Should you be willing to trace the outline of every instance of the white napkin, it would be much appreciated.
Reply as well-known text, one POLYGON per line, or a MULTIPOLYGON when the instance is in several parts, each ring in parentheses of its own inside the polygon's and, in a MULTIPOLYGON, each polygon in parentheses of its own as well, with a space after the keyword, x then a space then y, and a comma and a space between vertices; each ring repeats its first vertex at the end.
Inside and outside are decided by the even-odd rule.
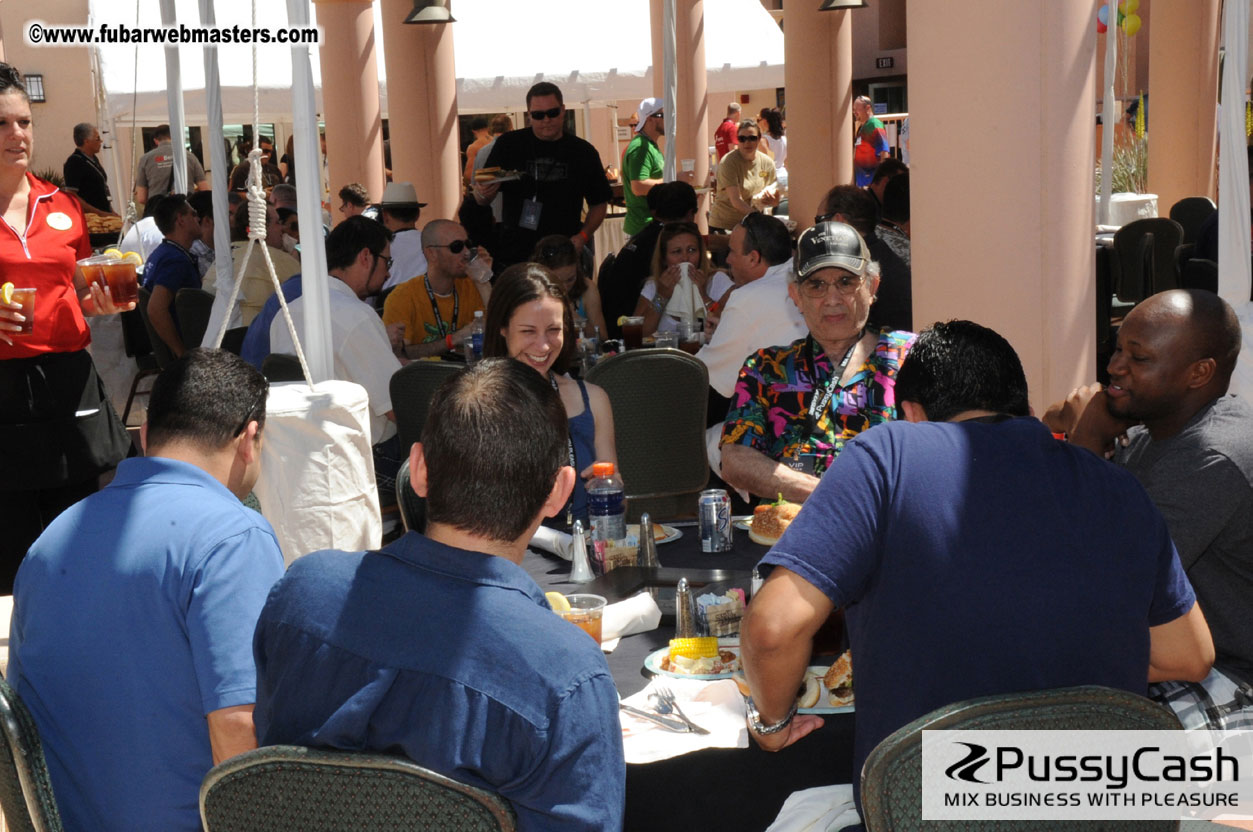
POLYGON ((861 820, 855 809, 851 783, 796 791, 788 797, 775 820, 766 832, 838 832, 846 827, 858 824, 861 820))
POLYGON ((620 711, 626 763, 650 763, 706 748, 747 748, 748 739, 744 701, 734 681, 726 679, 711 682, 660 677, 653 679, 645 689, 623 700, 627 704, 646 710, 653 710, 649 695, 659 686, 669 687, 673 692, 682 710, 693 722, 709 731, 708 735, 674 732, 620 711))
POLYGON ((609 653, 615 649, 621 637, 649 631, 658 628, 661 617, 661 610, 648 592, 642 592, 629 599, 606 606, 602 617, 602 652, 609 653))
POLYGON ((530 540, 530 544, 557 555, 565 560, 570 561, 572 557, 571 549, 572 535, 541 525, 530 540))
POLYGON ((673 292, 665 308, 666 314, 680 320, 695 321, 699 312, 705 308, 699 290, 695 285, 690 276, 691 264, 685 263, 688 268, 683 270, 682 275, 673 292))

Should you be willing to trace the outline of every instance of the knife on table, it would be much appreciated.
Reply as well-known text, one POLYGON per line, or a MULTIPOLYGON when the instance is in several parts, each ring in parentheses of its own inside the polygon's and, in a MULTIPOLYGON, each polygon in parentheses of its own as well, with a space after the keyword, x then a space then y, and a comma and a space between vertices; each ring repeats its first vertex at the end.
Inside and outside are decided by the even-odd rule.
POLYGON ((682 733, 688 733, 692 731, 686 723, 680 721, 671 719, 625 704, 620 703, 620 709, 632 715, 654 723, 669 730, 682 733))

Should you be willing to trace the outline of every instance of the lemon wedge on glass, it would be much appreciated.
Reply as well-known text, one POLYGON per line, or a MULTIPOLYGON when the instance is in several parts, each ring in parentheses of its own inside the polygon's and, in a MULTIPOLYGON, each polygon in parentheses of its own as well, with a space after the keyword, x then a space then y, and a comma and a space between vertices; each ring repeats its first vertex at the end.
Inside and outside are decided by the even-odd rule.
POLYGON ((116 248, 108 248, 103 251, 101 255, 117 259, 122 259, 124 255, 122 251, 116 248))
POLYGON ((620 327, 624 325, 628 320, 628 316, 622 314, 617 320, 617 325, 620 327))
POLYGON ((0 288, 0 301, 6 304, 12 303, 12 297, 14 289, 14 284, 11 282, 5 282, 0 288))
POLYGON ((548 601, 554 612, 560 613, 570 611, 571 607, 567 599, 562 593, 554 591, 550 591, 545 593, 546 600, 548 601))
POLYGON ((127 262, 131 262, 137 267, 142 267, 144 264, 142 257, 138 252, 129 251, 121 255, 121 259, 127 262))

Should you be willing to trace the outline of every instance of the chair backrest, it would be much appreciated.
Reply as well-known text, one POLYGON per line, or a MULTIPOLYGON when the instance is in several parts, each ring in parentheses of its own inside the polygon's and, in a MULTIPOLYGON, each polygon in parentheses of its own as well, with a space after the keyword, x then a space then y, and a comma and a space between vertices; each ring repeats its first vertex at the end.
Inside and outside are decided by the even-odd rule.
POLYGON ((221 348, 236 355, 240 355, 242 350, 243 343, 247 333, 248 327, 237 327, 229 329, 224 333, 221 348))
POLYGON ((409 461, 406 457, 398 471, 396 478, 396 497, 405 531, 423 531, 425 524, 425 499, 416 495, 411 486, 409 461))
POLYGON ((263 360, 262 367, 262 373, 269 382, 283 382, 304 381, 303 371, 296 356, 290 354, 272 353, 263 360))
POLYGON ((516 825, 513 808, 499 795, 450 779, 400 757, 311 749, 293 746, 268 746, 241 754, 211 769, 200 789, 200 813, 206 832, 325 832, 389 830, 461 830, 465 832, 510 832, 516 825))
POLYGON ((1197 289, 1202 289, 1217 293, 1218 289, 1218 264, 1212 260, 1196 258, 1192 258, 1183 262, 1180 283, 1180 288, 1197 289))
POLYGON ((176 293, 175 304, 180 329, 184 342, 189 348, 201 345, 208 326, 215 296, 205 290, 196 288, 183 288, 176 293))
POLYGON ((4 736, 3 750, 0 754, 0 803, 9 832, 60 832, 62 826, 37 729, 32 716, 13 688, 0 677, 0 730, 4 736))
POLYGON ((1183 242, 1183 229, 1179 223, 1165 218, 1147 218, 1134 221, 1118 229, 1114 236, 1115 263, 1114 290, 1120 301, 1138 302, 1153 294, 1177 287, 1177 275, 1174 258, 1176 248, 1183 242))
POLYGON ((661 348, 634 350, 601 360, 587 373, 587 381, 603 387, 609 399, 613 415, 618 462, 628 498, 649 498, 698 492, 707 485, 709 472, 705 443, 705 427, 708 396, 708 373, 703 363, 679 349, 661 348))
POLYGON ((431 398, 442 383, 465 366, 452 362, 421 360, 412 362, 394 373, 391 379, 389 389, 401 447, 406 450, 419 440, 426 418, 431 398))
MULTIPOLYGON (((1183 730, 1179 720, 1168 708, 1130 692, 1098 686, 1077 687, 997 695, 962 701, 938 709, 893 732, 871 752, 862 770, 861 797, 864 821, 869 832, 911 832, 923 829, 940 832, 1004 828, 1002 821, 921 821, 922 755, 922 730, 1183 730)), ((1123 830, 1139 832, 1177 829, 1177 821, 1128 821, 1040 822, 1014 821, 1013 828, 1028 830, 1123 830)))
POLYGON ((119 316, 122 332, 124 351, 127 356, 138 359, 151 356, 153 352, 144 320, 138 308, 123 312, 119 316))
POLYGON ((138 291, 138 298, 137 309, 142 319, 151 346, 152 352, 156 358, 159 369, 164 369, 175 361, 175 357, 170 349, 153 328, 148 315, 148 306, 151 295, 147 289, 140 287, 138 291))
POLYGON ((1178 201, 1170 208, 1169 215, 1170 219, 1180 223, 1184 231, 1184 242, 1195 243, 1199 230, 1206 220, 1217 210, 1215 204, 1207 197, 1201 196, 1183 198, 1178 201))

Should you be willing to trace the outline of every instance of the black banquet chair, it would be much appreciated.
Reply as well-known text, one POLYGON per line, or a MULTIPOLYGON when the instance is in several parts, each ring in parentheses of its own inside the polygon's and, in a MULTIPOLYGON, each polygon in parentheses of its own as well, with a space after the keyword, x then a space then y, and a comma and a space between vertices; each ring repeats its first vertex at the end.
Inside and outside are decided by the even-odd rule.
POLYGON ((443 382, 464 368, 464 364, 442 361, 419 360, 410 363, 394 373, 390 381, 389 389, 399 437, 402 448, 406 451, 419 440, 427 415, 431 398, 443 382))
POLYGON ((184 288, 177 292, 174 301, 180 329, 185 345, 192 347, 201 345, 208 326, 215 296, 200 288, 184 288))
POLYGON ((1208 197, 1202 196, 1182 198, 1172 205, 1169 212, 1169 218, 1179 223, 1184 231, 1183 243, 1195 243, 1200 229, 1205 222, 1217 209, 1215 205, 1208 197))
MULTIPOLYGON (((1126 691, 1097 686, 1076 687, 990 696, 963 701, 939 708, 890 734, 872 751, 863 767, 861 789, 863 817, 868 832, 966 832, 970 830, 997 830, 1005 828, 1004 821, 945 821, 921 819, 922 762, 922 734, 923 730, 1183 730, 1176 716, 1167 708, 1144 697, 1126 691)), ((1102 830, 1108 832, 1163 832, 1179 828, 1176 820, 1152 821, 1142 819, 1126 821, 1014 822, 1013 828, 1065 832, 1069 830, 1102 830)))
POLYGON ((1164 218, 1146 218, 1131 222, 1116 231, 1114 237, 1113 290, 1118 299, 1124 302, 1137 303, 1156 293, 1177 287, 1178 274, 1175 263, 1175 250, 1183 241, 1183 227, 1177 222, 1164 218))
POLYGON ((633 350, 601 360, 587 373, 587 381, 603 388, 611 403, 620 473, 626 488, 629 518, 634 522, 646 510, 657 520, 695 512, 697 494, 708 484, 709 471, 705 445, 705 426, 708 397, 708 375, 704 364, 685 352, 669 348, 633 350))
POLYGON ((284 746, 269 746, 245 752, 211 769, 200 789, 201 818, 206 832, 374 832, 384 830, 438 830, 452 832, 510 832, 516 828, 515 813, 507 801, 494 793, 455 781, 400 757, 284 746))
POLYGON ((0 756, 0 805, 9 832, 61 832, 62 826, 38 732, 32 716, 11 685, 0 677, 0 725, 4 738, 4 752, 0 756))

